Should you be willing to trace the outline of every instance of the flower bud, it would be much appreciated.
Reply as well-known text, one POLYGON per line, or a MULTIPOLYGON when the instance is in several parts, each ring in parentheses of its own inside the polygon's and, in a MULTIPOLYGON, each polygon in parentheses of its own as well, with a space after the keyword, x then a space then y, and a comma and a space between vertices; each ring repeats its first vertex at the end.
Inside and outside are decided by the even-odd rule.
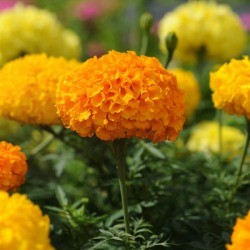
POLYGON ((153 18, 152 14, 148 13, 145 13, 141 15, 140 20, 140 27, 141 29, 147 31, 148 33, 153 24, 153 18))

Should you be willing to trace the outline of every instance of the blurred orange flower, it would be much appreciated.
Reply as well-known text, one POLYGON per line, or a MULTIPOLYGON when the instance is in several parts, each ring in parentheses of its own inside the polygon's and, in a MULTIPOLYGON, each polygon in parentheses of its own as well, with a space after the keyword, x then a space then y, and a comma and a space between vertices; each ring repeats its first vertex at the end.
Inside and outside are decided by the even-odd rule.
POLYGON ((1 142, 0 143, 0 190, 8 191, 11 190, 16 190, 20 185, 24 183, 25 179, 25 175, 27 171, 27 164, 25 155, 21 152, 21 150, 19 146, 15 146, 7 142, 3 141, 1 142))
POLYGON ((167 140, 174 140, 182 129, 184 121, 184 96, 183 91, 178 88, 176 77, 165 69, 156 58, 135 55, 137 54, 131 51, 126 53, 112 51, 100 58, 95 57, 86 61, 79 69, 66 75, 60 82, 58 86, 56 107, 58 108, 58 113, 62 120, 65 126, 77 131, 81 137, 91 136, 94 134, 102 140, 112 140, 120 138, 127 138, 134 137, 150 139, 156 142, 167 140))
POLYGON ((231 238, 232 244, 229 245, 228 243, 226 246, 227 250, 250 250, 250 211, 249 211, 246 217, 242 219, 241 218, 237 218, 236 223, 233 229, 233 232, 231 238))

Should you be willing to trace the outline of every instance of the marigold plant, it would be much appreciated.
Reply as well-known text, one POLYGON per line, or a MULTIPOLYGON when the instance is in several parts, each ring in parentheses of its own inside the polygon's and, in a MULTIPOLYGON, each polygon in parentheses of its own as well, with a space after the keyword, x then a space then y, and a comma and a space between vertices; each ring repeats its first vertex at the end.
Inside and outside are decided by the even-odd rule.
POLYGON ((44 54, 39 55, 28 55, 22 58, 17 59, 6 64, 0 71, 0 115, 17 121, 30 124, 49 125, 60 124, 61 122, 56 113, 55 104, 56 86, 59 78, 66 71, 76 67, 81 64, 74 61, 68 61, 63 58, 59 58, 49 57, 44 54))
POLYGON ((50 225, 49 217, 43 215, 41 210, 38 206, 33 204, 26 196, 16 193, 10 196, 5 191, 0 191, 0 249, 3 250, 51 250, 55 249, 51 245, 49 237, 49 223, 50 225))
POLYGON ((221 109, 230 114, 234 114, 240 116, 244 115, 250 120, 250 77, 249 73, 250 67, 250 62, 248 57, 244 57, 243 59, 239 60, 233 59, 228 63, 223 64, 218 70, 210 74, 210 86, 213 92, 212 98, 216 108, 221 109))
POLYGON ((226 245, 227 250, 250 250, 250 210, 245 218, 237 218, 236 222, 234 226, 233 231, 231 238, 232 243, 226 245))
POLYGON ((192 116, 200 102, 201 96, 199 85, 197 80, 194 74, 190 71, 185 70, 178 68, 174 68, 176 69, 170 69, 169 71, 173 73, 177 78, 178 84, 180 88, 184 90, 185 96, 185 115, 186 119, 188 119, 192 116))
POLYGON ((174 75, 163 68, 159 61, 155 58, 143 56, 137 56, 135 52, 120 53, 115 51, 112 51, 100 58, 95 57, 86 61, 79 69, 66 75, 60 82, 58 86, 56 107, 60 116, 65 126, 77 131, 82 137, 95 135, 103 140, 113 140, 119 138, 128 138, 132 137, 145 138, 152 140, 156 142, 167 140, 174 140, 182 128, 184 121, 184 94, 178 87, 176 79, 174 75))
POLYGON ((4 190, 7 191, 12 190, 16 190, 20 185, 24 183, 27 170, 27 166, 26 157, 21 151, 20 147, 19 146, 15 146, 7 142, 3 141, 1 142, 0 143, 0 190, 4 190))
POLYGON ((24 54, 41 53, 43 52, 53 56, 63 56, 69 58, 75 58, 79 57, 81 52, 80 39, 74 32, 63 28, 55 16, 55 15, 45 10, 43 10, 33 6, 24 6, 19 4, 9 10, 6 10, 0 14, 0 66, 11 60, 24 55, 24 54))
POLYGON ((159 24, 158 32, 160 40, 160 47, 163 52, 166 52, 165 38, 168 32, 176 32, 178 39, 178 44, 174 55, 178 60, 186 62, 192 62, 196 60, 199 53, 205 53, 206 57, 220 60, 224 60, 238 55, 243 50, 246 40, 246 32, 238 16, 231 9, 229 5, 222 4, 218 4, 214 1, 190 1, 179 6, 174 10, 163 17, 159 24))
MULTIPOLYGON (((190 137, 187 143, 187 147, 190 151, 195 152, 202 152, 209 155, 211 153, 219 153, 220 149, 219 142, 219 123, 213 121, 207 122, 203 122, 199 124, 194 128, 190 137)), ((230 126, 225 126, 223 125, 221 129, 222 141, 222 153, 231 157, 239 155, 242 149, 244 144, 245 138, 244 134, 238 129, 230 126)))

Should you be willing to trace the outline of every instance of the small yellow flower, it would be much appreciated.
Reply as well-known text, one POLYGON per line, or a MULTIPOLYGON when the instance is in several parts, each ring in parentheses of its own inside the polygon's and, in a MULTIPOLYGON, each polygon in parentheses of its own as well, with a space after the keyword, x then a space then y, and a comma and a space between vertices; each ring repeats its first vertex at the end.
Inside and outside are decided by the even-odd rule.
POLYGON ((25 6, 18 4, 11 9, 0 13, 0 66, 11 60, 24 55, 25 54, 41 53, 43 52, 52 56, 63 56, 67 58, 78 58, 81 52, 80 39, 74 32, 63 29, 63 28, 55 16, 46 10, 43 10, 33 6, 25 6))
POLYGON ((214 1, 190 1, 181 5, 171 12, 166 14, 159 23, 159 28, 158 32, 160 40, 160 47, 163 52, 166 52, 165 37, 170 32, 174 32, 177 34, 178 40, 177 48, 174 55, 178 60, 185 62, 193 62, 197 59, 199 51, 204 50, 206 58, 209 58, 221 60, 225 60, 240 54, 244 48, 246 40, 246 32, 237 14, 231 10, 230 6, 223 4, 218 4, 214 1))
POLYGON ((179 87, 184 90, 185 96, 185 115, 186 119, 189 119, 193 114, 199 104, 201 97, 199 85, 195 76, 191 71, 176 68, 168 70, 176 76, 179 87))
POLYGON ((0 115, 23 123, 43 125, 53 125, 62 123, 57 115, 55 106, 56 87, 58 80, 63 73, 81 64, 74 61, 67 61, 66 59, 62 58, 47 57, 44 53, 40 55, 28 55, 22 58, 17 59, 6 64, 0 71, 0 115))
POLYGON ((213 92, 212 96, 215 107, 219 109, 222 109, 229 114, 241 116, 243 115, 250 119, 250 73, 249 75, 250 67, 250 61, 248 57, 244 57, 244 59, 239 60, 233 59, 228 63, 223 64, 217 71, 210 74, 210 86, 213 92))
POLYGON ((48 215, 43 215, 41 210, 38 206, 34 204, 24 195, 16 193, 10 196, 5 191, 0 191, 0 250, 51 250, 55 249, 51 245, 49 237, 49 225, 50 223, 48 215))
POLYGON ((227 250, 250 250, 250 210, 245 218, 237 218, 236 222, 234 226, 233 231, 231 238, 232 244, 229 245, 228 243, 226 246, 227 250))
POLYGON ((95 57, 86 61, 78 70, 71 72, 62 79, 58 85, 57 98, 56 105, 58 109, 58 113, 62 120, 65 126, 70 128, 78 133, 83 137, 95 135, 103 140, 114 140, 120 138, 128 138, 132 137, 145 138, 152 140, 156 142, 167 140, 174 140, 182 129, 184 121, 184 93, 178 88, 176 77, 163 68, 159 61, 155 58, 143 56, 137 56, 135 52, 120 53, 115 51, 112 51, 100 58, 95 57))
MULTIPOLYGON (((194 129, 187 143, 187 147, 190 151, 195 152, 202 152, 208 155, 212 153, 219 153, 219 126, 218 122, 211 121, 209 122, 203 122, 197 125, 194 129)), ((244 134, 238 129, 233 127, 227 126, 222 126, 222 154, 230 156, 230 158, 239 155, 244 144, 245 138, 244 134)))
POLYGON ((20 185, 24 183, 27 170, 27 164, 25 155, 21 152, 21 150, 19 146, 14 146, 11 144, 4 141, 0 142, 0 190, 4 190, 7 191, 12 190, 16 190, 20 185))

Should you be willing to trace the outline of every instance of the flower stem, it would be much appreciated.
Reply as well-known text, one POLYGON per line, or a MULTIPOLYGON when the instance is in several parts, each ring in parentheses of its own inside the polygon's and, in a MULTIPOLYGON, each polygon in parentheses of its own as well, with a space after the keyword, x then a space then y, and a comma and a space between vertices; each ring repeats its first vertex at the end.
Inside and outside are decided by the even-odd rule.
POLYGON ((236 176, 235 183, 229 198, 229 204, 228 202, 229 208, 230 211, 231 209, 232 202, 237 191, 239 187, 239 184, 241 177, 243 169, 243 167, 247 153, 248 148, 250 140, 250 121, 247 119, 246 119, 247 135, 243 152, 241 160, 239 166, 236 176))
POLYGON ((147 54, 148 44, 149 37, 147 36, 149 36, 148 32, 144 31, 143 30, 142 41, 141 46, 140 55, 145 55, 147 54))
POLYGON ((115 140, 113 143, 113 148, 114 154, 116 161, 118 173, 119 183, 121 196, 123 212, 124 214, 125 232, 129 234, 130 230, 129 223, 128 206, 127 197, 127 193, 125 179, 125 139, 118 139, 120 140, 115 140))

